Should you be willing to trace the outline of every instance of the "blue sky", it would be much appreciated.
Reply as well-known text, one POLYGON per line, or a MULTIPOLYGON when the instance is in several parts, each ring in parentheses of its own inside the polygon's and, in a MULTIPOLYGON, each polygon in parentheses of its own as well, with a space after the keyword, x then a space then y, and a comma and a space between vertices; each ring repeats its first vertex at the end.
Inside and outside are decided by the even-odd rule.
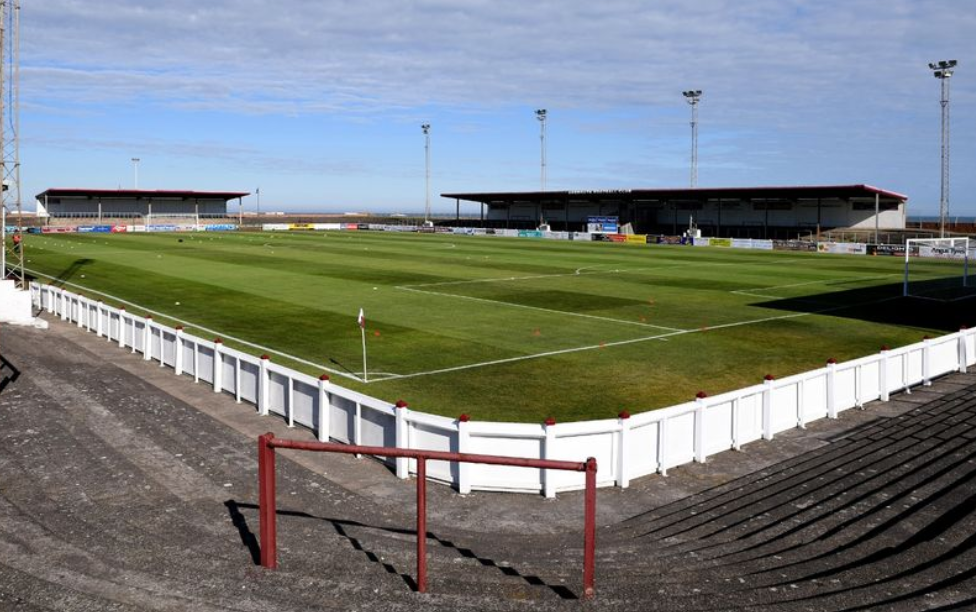
POLYGON ((532 111, 547 108, 547 188, 576 190, 688 186, 691 113, 680 92, 703 89, 699 120, 699 185, 704 187, 867 183, 909 195, 909 214, 937 214, 939 198, 939 84, 926 65, 932 60, 957 59, 960 63, 951 83, 951 215, 976 216, 976 4, 962 0, 600 0, 379 0, 263 1, 21 0, 21 177, 25 202, 48 187, 133 187, 133 157, 139 157, 139 188, 261 191, 261 210, 422 211, 425 197, 423 123, 431 123, 431 192, 434 211, 454 211, 454 202, 438 197, 442 192, 536 190, 540 182, 539 126, 532 111))

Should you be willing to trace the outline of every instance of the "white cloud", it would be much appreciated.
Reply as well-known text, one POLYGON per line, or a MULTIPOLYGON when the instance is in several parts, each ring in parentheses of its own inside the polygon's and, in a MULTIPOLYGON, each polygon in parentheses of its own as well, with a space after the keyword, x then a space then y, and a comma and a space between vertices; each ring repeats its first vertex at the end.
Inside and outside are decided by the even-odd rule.
MULTIPOLYGON (((595 144, 600 136, 609 142, 588 173, 582 159, 565 168, 564 182, 610 179, 652 173, 654 182, 678 175, 686 153, 673 142, 685 137, 688 116, 679 91, 695 87, 705 90, 701 108, 703 181, 711 168, 719 183, 776 182, 775 176, 797 176, 830 158, 827 168, 848 168, 866 156, 896 153, 920 166, 921 150, 937 137, 937 84, 925 68, 929 60, 959 58, 959 78, 953 83, 954 120, 961 134, 974 128, 976 89, 976 9, 955 0, 599 0, 321 0, 208 0, 48 0, 24 3, 21 16, 23 107, 46 117, 110 116, 121 109, 220 114, 244 117, 342 118, 345 122, 414 122, 439 114, 438 139, 447 114, 467 146, 484 146, 499 119, 491 113, 544 106, 551 110, 554 127, 571 112, 581 115, 563 125, 595 144), (647 134, 638 160, 614 158, 612 143, 639 133, 647 134)), ((274 169, 304 168, 304 152, 238 150, 236 142, 213 142, 213 157, 274 169)), ((313 162, 307 171, 359 175, 366 156, 313 162)), ((889 174, 865 170, 865 182, 890 176, 932 189, 925 178, 889 174)), ((143 135, 102 138, 92 145, 98 149, 118 140, 123 150, 143 135)), ((960 140, 954 151, 956 161, 976 158, 971 146, 960 140)), ((43 133, 35 142, 56 148, 59 137, 43 133)), ((186 134, 173 136, 172 155, 185 148, 186 134)), ((497 165, 499 176, 509 176, 510 152, 497 165)), ((412 169, 392 162, 385 169, 394 177, 412 169)), ((559 151, 553 150, 552 179, 560 178, 559 151)), ((453 176, 465 177, 469 170, 454 167, 453 176)), ((911 184, 890 187, 911 192, 911 184)))
MULTIPOLYGON (((925 72, 915 50, 945 38, 971 37, 972 15, 928 27, 942 2, 917 3, 910 0, 809 2, 776 0, 679 2, 673 1, 605 0, 599 3, 575 1, 384 1, 164 2, 50 0, 24 8, 25 64, 37 68, 71 69, 88 78, 93 91, 126 99, 141 93, 162 100, 189 96, 197 103, 237 110, 242 101, 273 111, 290 104, 306 112, 360 111, 387 106, 434 104, 509 104, 541 99, 564 106, 595 106, 671 104, 676 89, 703 83, 718 95, 744 102, 775 94, 783 99, 818 99, 836 91, 891 91, 891 75, 910 69, 925 72)), ((57 93, 66 85, 52 77, 43 82, 57 93)), ((69 78, 64 94, 77 93, 69 78)))

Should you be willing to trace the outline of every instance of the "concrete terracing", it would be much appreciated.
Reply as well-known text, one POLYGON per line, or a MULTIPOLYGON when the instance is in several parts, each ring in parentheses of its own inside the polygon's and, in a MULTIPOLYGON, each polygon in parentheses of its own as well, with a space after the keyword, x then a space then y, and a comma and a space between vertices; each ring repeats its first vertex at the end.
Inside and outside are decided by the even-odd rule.
POLYGON ((581 604, 582 493, 562 494, 554 501, 537 496, 478 493, 463 497, 443 486, 429 487, 429 595, 414 593, 414 487, 374 460, 306 453, 278 462, 279 570, 270 572, 257 566, 256 435, 271 430, 279 436, 313 439, 308 431, 287 428, 280 419, 255 415, 252 409, 71 326, 53 320, 51 330, 2 327, 0 337, 0 610, 171 611, 440 610, 548 610, 552 609, 861 611, 976 610, 976 374, 954 375, 885 404, 878 403, 744 449, 632 483, 628 490, 600 489, 597 549, 597 599, 581 604))

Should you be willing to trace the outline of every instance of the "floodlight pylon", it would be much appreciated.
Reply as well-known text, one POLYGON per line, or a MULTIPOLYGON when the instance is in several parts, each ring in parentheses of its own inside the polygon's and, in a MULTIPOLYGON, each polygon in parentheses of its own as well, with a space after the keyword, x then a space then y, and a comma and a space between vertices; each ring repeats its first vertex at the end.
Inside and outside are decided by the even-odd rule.
POLYGON ((23 227, 23 211, 21 197, 19 146, 19 22, 20 0, 0 0, 0 158, 0 177, 2 181, 0 213, 0 240, 2 244, 0 251, 0 277, 13 279, 19 288, 25 289, 23 227), (17 223, 14 234, 20 236, 8 244, 7 235, 8 219, 9 215, 16 215, 17 223))
POLYGON ((949 87, 950 79, 958 62, 954 60, 943 60, 929 63, 929 68, 933 71, 933 75, 940 80, 941 86, 941 158, 940 195, 940 212, 939 217, 940 237, 945 238, 949 203, 949 168, 950 150, 949 87))

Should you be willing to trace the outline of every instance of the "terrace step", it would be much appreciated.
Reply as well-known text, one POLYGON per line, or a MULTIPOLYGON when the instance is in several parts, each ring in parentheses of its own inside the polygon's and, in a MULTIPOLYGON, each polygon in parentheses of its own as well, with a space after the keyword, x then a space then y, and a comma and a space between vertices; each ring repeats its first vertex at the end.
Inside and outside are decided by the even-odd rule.
MULTIPOLYGON (((234 610, 281 612, 318 609, 557 610, 579 595, 583 539, 579 533, 505 535, 472 533, 462 525, 428 524, 429 595, 412 592, 416 560, 413 509, 378 505, 281 456, 278 462, 279 570, 257 568, 256 443, 169 396, 156 394, 109 365, 79 366, 89 360, 66 352, 70 367, 59 373, 49 360, 30 364, 40 381, 65 378, 62 384, 45 386, 24 375, 0 394, 0 605, 27 610, 234 610)), ((868 606, 895 611, 976 609, 976 377, 969 375, 965 386, 902 416, 878 420, 808 453, 598 530, 596 608, 658 611, 724 609, 850 611, 868 606)))

